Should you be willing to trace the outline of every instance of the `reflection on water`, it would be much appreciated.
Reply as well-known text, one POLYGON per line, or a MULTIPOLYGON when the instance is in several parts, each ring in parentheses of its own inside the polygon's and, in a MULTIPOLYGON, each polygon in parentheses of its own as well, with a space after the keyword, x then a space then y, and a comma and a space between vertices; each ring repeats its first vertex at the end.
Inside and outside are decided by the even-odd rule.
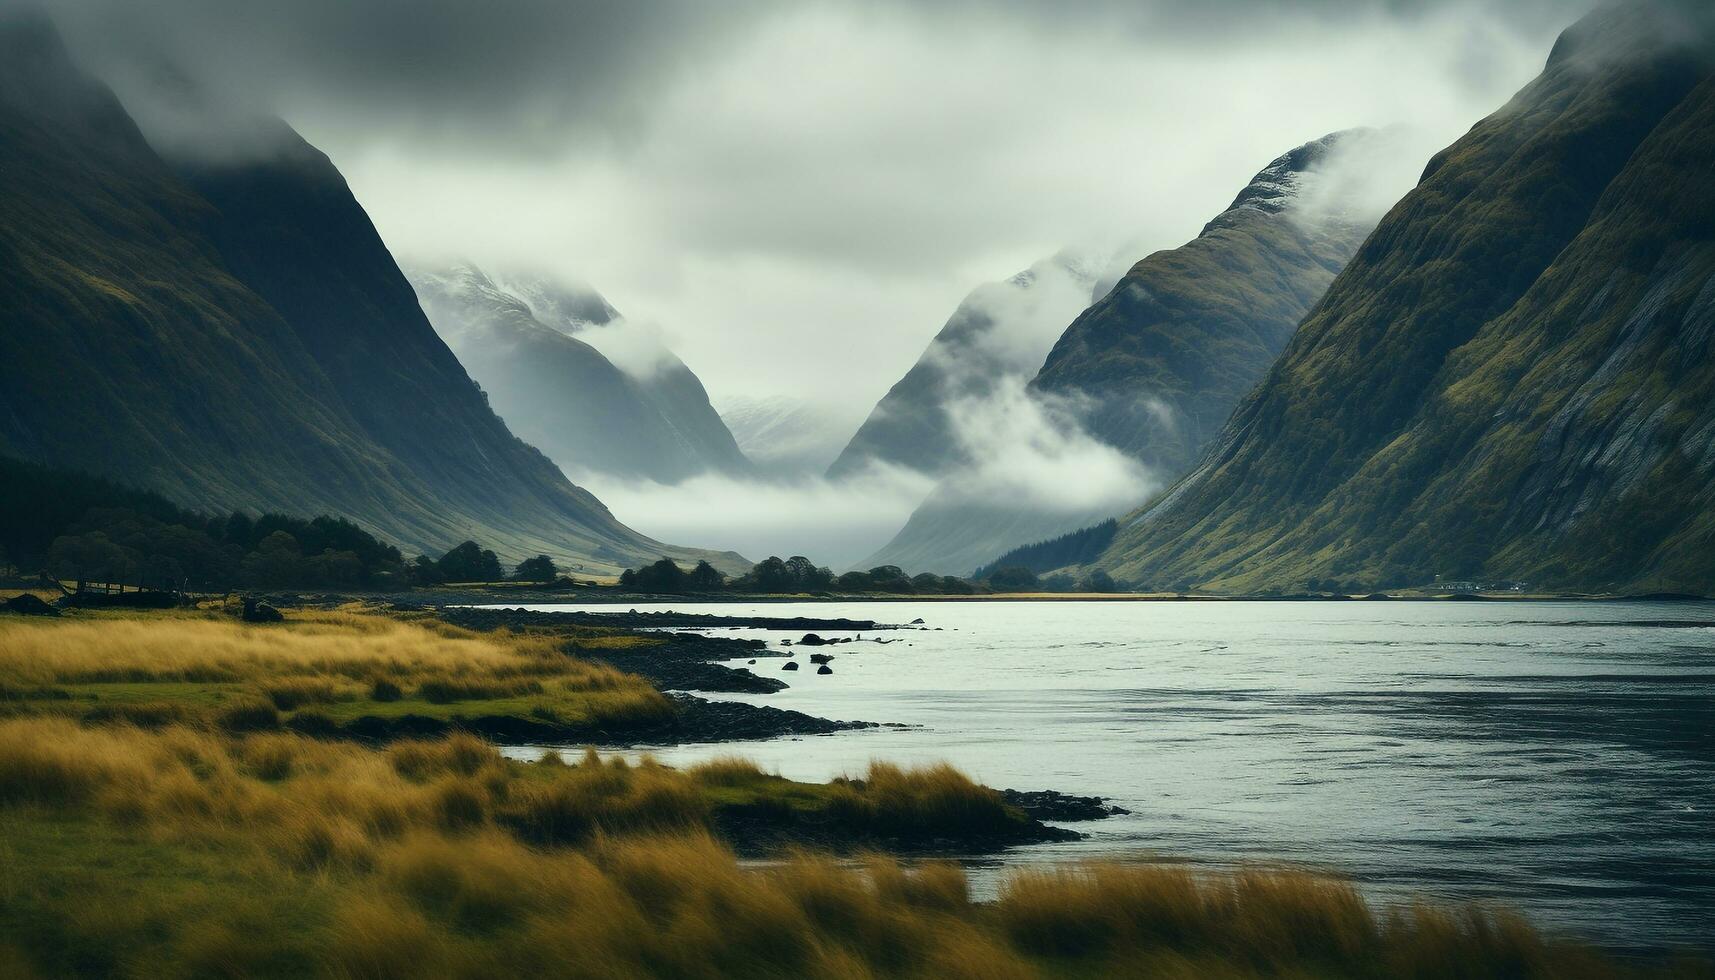
MULTIPOLYGON (((1496 901, 1523 910, 1537 922, 1623 946, 1710 945, 1715 919, 1715 605, 1552 603, 1267 603, 987 602, 953 603, 698 605, 696 611, 869 618, 944 628, 906 632, 907 643, 838 645, 833 675, 791 674, 787 691, 744 699, 836 718, 905 723, 912 727, 795 740, 666 748, 657 754, 675 764, 737 751, 794 778, 820 780, 861 769, 872 756, 907 762, 947 759, 990 785, 1108 796, 1134 813, 1082 827, 1090 840, 1021 849, 988 866, 1091 856, 1182 860, 1218 865, 1239 861, 1286 862, 1339 871, 1384 899, 1413 894, 1496 901)), ((762 660, 755 669, 774 675, 779 662, 762 660)), ((777 642, 787 634, 741 631, 777 642)))

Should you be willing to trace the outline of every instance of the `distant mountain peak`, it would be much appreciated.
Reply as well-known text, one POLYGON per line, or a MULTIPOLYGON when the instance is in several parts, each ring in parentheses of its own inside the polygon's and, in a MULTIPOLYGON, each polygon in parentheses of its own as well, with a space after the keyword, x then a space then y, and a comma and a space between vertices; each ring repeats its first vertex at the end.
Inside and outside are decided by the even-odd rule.
POLYGON ((1205 225, 1203 235, 1217 228, 1228 227, 1241 220, 1242 213, 1248 211, 1276 215, 1304 200, 1307 192, 1339 151, 1357 141, 1376 136, 1376 130, 1361 127, 1334 132, 1301 145, 1277 157, 1255 175, 1238 194, 1228 208, 1205 225))

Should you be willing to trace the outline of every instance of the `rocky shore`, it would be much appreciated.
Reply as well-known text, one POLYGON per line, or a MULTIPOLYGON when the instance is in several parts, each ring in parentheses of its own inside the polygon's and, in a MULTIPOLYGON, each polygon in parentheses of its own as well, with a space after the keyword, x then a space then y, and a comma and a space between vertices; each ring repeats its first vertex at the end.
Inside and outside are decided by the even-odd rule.
POLYGON ((595 613, 582 611, 532 611, 519 608, 475 608, 443 607, 441 616, 451 622, 474 629, 568 626, 593 626, 632 629, 683 629, 754 628, 797 632, 814 631, 830 632, 892 630, 910 627, 867 620, 834 618, 745 616, 732 616, 671 611, 641 612, 634 610, 595 613))

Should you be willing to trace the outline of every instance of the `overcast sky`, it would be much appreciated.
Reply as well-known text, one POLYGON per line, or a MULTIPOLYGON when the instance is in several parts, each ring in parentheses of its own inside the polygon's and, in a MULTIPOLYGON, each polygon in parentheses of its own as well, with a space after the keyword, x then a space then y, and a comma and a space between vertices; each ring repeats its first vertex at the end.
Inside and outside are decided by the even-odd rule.
POLYGON ((1064 2, 636 2, 352 0, 65 0, 53 5, 77 52, 101 70, 146 49, 219 92, 275 110, 334 158, 396 254, 460 254, 494 267, 530 266, 587 280, 629 317, 657 323, 714 394, 785 393, 838 399, 866 409, 914 360, 963 295, 978 282, 1005 277, 1066 246, 1126 249, 1134 257, 1187 240, 1270 158, 1319 134, 1356 125, 1411 124, 1427 158, 1538 72, 1555 34, 1590 5, 1587 0, 1300 3, 1284 14, 1276 3, 1064 2))

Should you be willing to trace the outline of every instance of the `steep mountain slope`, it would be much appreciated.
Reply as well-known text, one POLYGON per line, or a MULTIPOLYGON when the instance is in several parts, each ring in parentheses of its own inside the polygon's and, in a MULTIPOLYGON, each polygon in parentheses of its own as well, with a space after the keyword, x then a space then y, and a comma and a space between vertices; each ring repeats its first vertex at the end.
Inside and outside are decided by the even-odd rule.
POLYGON ((1380 216, 1354 213, 1320 192, 1331 158, 1354 143, 1384 138, 1358 129, 1336 133, 1298 147, 1270 162, 1192 242, 1140 259, 1105 297, 1072 322, 1047 356, 1031 387, 1038 392, 1077 399, 1077 417, 1087 432, 1121 449, 1169 481, 1189 469, 1241 399, 1274 361, 1306 312, 1350 259, 1380 216))
MULTIPOLYGON (((1358 145, 1386 139, 1379 134, 1358 130, 1332 134, 1294 149, 1271 162, 1190 243, 1146 256, 1064 330, 1030 385, 1031 394, 1068 429, 1114 447, 1141 466, 1149 481, 1116 508, 1131 507, 1190 468, 1246 391, 1260 379, 1306 312, 1356 250, 1378 217, 1352 204, 1359 189, 1346 171, 1333 169, 1338 154, 1360 155, 1358 145)), ((894 538, 867 561, 962 575, 1018 545, 1051 538, 1113 516, 1113 501, 1077 502, 1078 487, 1067 487, 1064 500, 1017 500, 978 473, 953 473, 936 489, 894 538)))
POLYGON ((1715 463, 1715 378, 1707 348, 1715 314, 1715 80, 1715 31, 1700 5, 1653 1, 1602 7, 1562 35, 1539 78, 1431 162, 1419 186, 1393 210, 1305 322, 1268 378, 1237 412, 1199 468, 1154 507, 1128 520, 1101 563, 1124 578, 1235 589, 1300 586, 1310 576, 1384 584, 1427 582, 1433 575, 1521 579, 1550 588, 1715 590, 1715 520, 1710 509, 1715 463))
POLYGON ((1042 261, 1005 281, 985 284, 969 293, 910 370, 885 395, 827 471, 830 478, 849 477, 875 462, 905 467, 930 475, 944 474, 969 459, 950 414, 957 402, 986 397, 1003 378, 1033 373, 1065 323, 1088 305, 1097 274, 1092 263, 1076 254, 1064 253, 1042 261))
POLYGON ((653 556, 661 546, 619 524, 596 499, 565 481, 548 460, 509 434, 430 326, 366 217, 328 160, 281 127, 285 151, 268 161, 174 168, 155 153, 111 92, 72 65, 50 23, 30 14, 0 18, 0 331, 0 452, 111 476, 162 492, 187 506, 340 513, 407 547, 437 551, 474 535, 509 557, 542 550, 602 570, 653 556))
POLYGON ((446 269, 412 271, 411 280, 430 320, 477 382, 487 391, 491 404, 512 429, 573 475, 601 474, 674 483, 707 470, 746 475, 751 469, 693 373, 665 350, 641 378, 626 373, 583 339, 617 316, 598 294, 557 291, 541 283, 513 293, 467 262, 446 269), (539 308, 552 327, 536 315, 539 308))

